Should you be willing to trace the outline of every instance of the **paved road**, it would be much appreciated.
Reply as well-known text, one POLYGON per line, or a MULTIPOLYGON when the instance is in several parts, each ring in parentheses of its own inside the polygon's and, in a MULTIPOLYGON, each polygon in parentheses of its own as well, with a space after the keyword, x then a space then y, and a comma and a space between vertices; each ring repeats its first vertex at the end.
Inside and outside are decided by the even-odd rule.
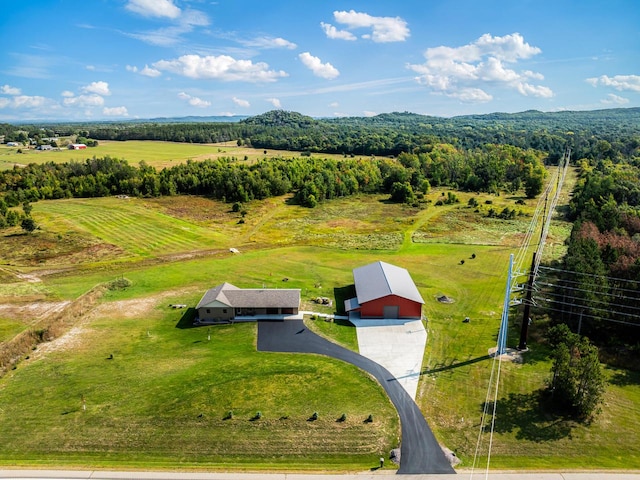
MULTIPOLYGON (((384 471, 367 473, 347 474, 311 474, 289 473, 215 473, 193 472, 172 472, 168 471, 152 472, 135 471, 131 472, 118 471, 38 470, 0 470, 0 479, 74 480, 394 480, 394 474, 384 471)), ((464 477, 473 480, 543 480, 640 480, 640 473, 586 472, 555 473, 538 472, 491 472, 486 477, 484 471, 477 471, 472 475, 467 470, 458 475, 407 475, 405 480, 459 480, 464 477)))
POLYGON ((333 343, 315 334, 307 329, 302 321, 292 320, 281 322, 258 322, 258 351, 323 354, 350 363, 368 372, 375 377, 385 390, 398 412, 400 418, 402 435, 400 468, 398 474, 455 474, 417 405, 402 386, 397 382, 390 372, 374 362, 354 352, 333 343))

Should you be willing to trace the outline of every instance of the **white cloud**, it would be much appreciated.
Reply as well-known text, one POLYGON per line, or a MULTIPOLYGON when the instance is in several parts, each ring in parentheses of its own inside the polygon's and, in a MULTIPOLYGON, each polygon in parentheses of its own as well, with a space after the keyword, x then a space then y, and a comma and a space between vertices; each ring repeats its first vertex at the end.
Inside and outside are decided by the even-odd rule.
POLYGON ((186 101, 192 106, 201 108, 205 108, 211 106, 211 102, 202 99, 197 97, 192 96, 184 92, 180 92, 178 95, 179 98, 186 101))
POLYGON ((640 92, 640 75, 618 75, 611 77, 603 75, 599 77, 589 78, 585 81, 595 87, 599 85, 611 87, 619 91, 629 91, 640 92))
POLYGON ((377 115, 377 113, 373 111, 366 111, 366 109, 363 113, 365 117, 372 117, 377 115))
POLYGON ((280 100, 276 98, 268 98, 267 101, 268 102, 272 104, 273 106, 274 107, 278 109, 282 108, 280 100))
POLYGON ((103 81, 97 81, 85 86, 81 88, 81 91, 85 93, 94 94, 102 96, 107 96, 111 94, 108 83, 103 81))
POLYGON ((76 95, 73 92, 66 90, 61 93, 61 95, 64 97, 73 97, 76 95))
POLYGON ((105 107, 103 110, 103 114, 107 116, 128 116, 128 112, 126 107, 122 106, 118 107, 105 107))
POLYGON ((626 98, 613 94, 608 94, 606 98, 601 100, 602 105, 603 104, 610 105, 621 105, 628 104, 630 100, 626 98))
POLYGON ((233 97, 232 99, 235 104, 241 107, 246 108, 250 107, 250 102, 246 100, 240 99, 236 97, 233 97))
POLYGON ((43 106, 48 100, 44 97, 38 96, 33 96, 20 95, 13 97, 13 101, 15 108, 19 108, 24 107, 31 108, 43 106))
POLYGON ((418 82, 429 87, 435 92, 466 102, 475 103, 489 102, 493 97, 483 88, 496 87, 513 89, 522 95, 549 98, 553 96, 552 90, 544 85, 532 85, 532 81, 545 79, 542 74, 530 70, 518 71, 506 66, 539 54, 541 50, 526 43, 520 34, 515 33, 501 37, 494 37, 489 34, 485 34, 472 43, 459 47, 440 46, 427 49, 425 53, 426 62, 422 64, 410 64, 406 66, 420 75, 417 79, 418 82))
POLYGON ((242 41, 241 43, 246 46, 266 49, 271 48, 280 48, 293 49, 298 48, 296 44, 285 39, 279 37, 275 38, 271 37, 261 37, 256 39, 246 40, 242 41))
MULTIPOLYGON (((371 28, 372 32, 363 38, 371 38, 374 42, 379 43, 404 41, 409 37, 410 33, 406 21, 399 17, 378 17, 372 16, 366 13, 357 12, 350 10, 349 12, 345 11, 333 11, 335 21, 341 24, 347 25, 347 28, 355 29, 360 28, 371 28)), ((339 32, 333 28, 328 28, 323 25, 323 28, 328 36, 339 32)), ((331 38, 345 38, 339 37, 328 37, 331 38)))
POLYGON ((0 93, 8 95, 19 95, 21 94, 21 90, 19 88, 10 86, 6 84, 1 87, 0 88, 0 93))
POLYGON ((54 103, 49 99, 45 97, 39 96, 15 95, 9 98, 4 97, 0 98, 0 108, 12 108, 16 109, 27 108, 38 108, 50 105, 54 103))
POLYGON ((173 4, 173 0, 129 0, 125 8, 135 13, 149 17, 159 17, 176 18, 180 16, 181 12, 180 8, 173 4))
POLYGON ((227 81, 266 82, 272 82, 281 77, 287 77, 287 72, 270 70, 268 64, 262 62, 254 63, 249 60, 237 60, 227 55, 213 56, 184 55, 176 59, 170 60, 160 60, 152 65, 160 71, 167 71, 195 79, 215 79, 227 81))
POLYGON ((152 68, 151 68, 146 65, 145 66, 141 71, 140 69, 140 74, 144 76, 152 77, 152 78, 160 76, 162 74, 159 70, 152 68))
POLYGON ((322 22, 320 24, 326 35, 330 39, 338 39, 342 40, 353 41, 357 40, 356 36, 350 32, 345 30, 339 30, 334 26, 327 23, 322 22))
POLYGON ((329 63, 325 63, 323 64, 319 58, 311 55, 309 52, 305 52, 298 55, 303 64, 312 71, 314 75, 322 78, 329 79, 333 79, 339 76, 339 72, 334 66, 329 63))
MULTIPOLYGON (((122 31, 123 34, 150 44, 160 46, 170 46, 182 42, 182 35, 193 31, 195 27, 200 27, 209 25, 209 20, 206 14, 197 10, 189 9, 182 11, 178 9, 178 14, 172 17, 169 17, 173 24, 168 26, 145 32, 130 32, 122 31)), ((143 0, 145 4, 153 2, 155 7, 155 0, 143 0)))
POLYGON ((131 72, 150 77, 157 77, 163 75, 158 69, 151 68, 146 64, 144 68, 140 69, 135 66, 126 65, 126 70, 131 72))
POLYGON ((331 102, 328 106, 332 108, 337 108, 339 106, 339 102, 331 102))
POLYGON ((68 97, 64 98, 63 103, 66 107, 67 106, 92 107, 104 105, 104 99, 102 96, 95 94, 90 94, 88 95, 83 95, 68 97))

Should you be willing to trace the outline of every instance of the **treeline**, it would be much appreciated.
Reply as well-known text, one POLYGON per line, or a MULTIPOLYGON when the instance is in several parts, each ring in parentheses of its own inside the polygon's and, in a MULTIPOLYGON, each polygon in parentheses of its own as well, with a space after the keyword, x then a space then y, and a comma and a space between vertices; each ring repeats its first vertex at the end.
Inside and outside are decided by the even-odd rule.
POLYGON ((352 155, 396 156, 402 153, 418 153, 437 144, 448 143, 462 149, 475 149, 487 144, 513 145, 526 150, 531 149, 547 152, 552 162, 560 158, 568 145, 573 151, 573 158, 595 160, 607 157, 626 157, 637 151, 640 141, 640 109, 631 108, 583 112, 564 112, 546 113, 531 111, 514 114, 499 113, 448 118, 427 116, 404 112, 383 114, 372 117, 357 117, 326 119, 314 119, 299 113, 276 110, 237 122, 200 122, 178 123, 145 122, 105 123, 13 127, 0 124, 0 134, 4 132, 6 141, 41 135, 44 129, 48 136, 74 134, 98 140, 157 140, 177 142, 208 143, 231 141, 255 148, 352 155))
POLYGON ((596 162, 580 161, 581 175, 570 204, 570 214, 574 224, 563 266, 566 273, 561 275, 553 296, 557 318, 569 323, 600 344, 623 353, 640 353, 640 155, 623 160, 607 158, 596 162))
POLYGON ((540 192, 545 172, 541 153, 503 145, 489 145, 473 151, 460 150, 451 145, 437 145, 429 151, 417 154, 401 154, 398 159, 382 158, 359 158, 327 159, 303 156, 293 159, 271 158, 250 165, 227 158, 197 162, 192 161, 159 171, 143 162, 136 168, 125 161, 109 157, 88 159, 83 162, 33 164, 0 172, 0 194, 9 206, 46 199, 116 195, 149 196, 184 194, 204 195, 230 202, 241 202, 292 193, 300 204, 311 207, 324 200, 359 193, 390 193, 401 186, 407 193, 401 197, 393 196, 397 200, 412 203, 419 192, 425 193, 431 186, 445 186, 476 191, 496 192, 503 190, 515 191, 524 186, 528 196, 535 196, 540 192))

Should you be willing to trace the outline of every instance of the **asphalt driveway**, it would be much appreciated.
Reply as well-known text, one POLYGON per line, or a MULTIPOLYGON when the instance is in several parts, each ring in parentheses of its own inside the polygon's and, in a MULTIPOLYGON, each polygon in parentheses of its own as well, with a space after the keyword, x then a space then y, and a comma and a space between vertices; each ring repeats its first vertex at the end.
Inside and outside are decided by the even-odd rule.
POLYGON ((382 386, 397 410, 400 418, 402 436, 399 474, 451 474, 456 473, 447 460, 419 408, 407 392, 396 380, 390 372, 378 364, 356 353, 335 344, 309 331, 301 320, 289 320, 280 322, 258 321, 258 351, 268 352, 311 353, 324 355, 350 363, 372 374, 382 386))

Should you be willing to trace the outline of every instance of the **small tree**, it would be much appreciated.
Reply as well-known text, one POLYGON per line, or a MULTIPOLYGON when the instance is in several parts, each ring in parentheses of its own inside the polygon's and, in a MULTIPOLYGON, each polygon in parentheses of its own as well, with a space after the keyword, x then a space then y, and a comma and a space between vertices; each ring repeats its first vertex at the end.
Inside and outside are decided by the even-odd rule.
POLYGON ((21 225, 22 229, 29 233, 33 232, 37 227, 36 223, 35 222, 32 218, 28 217, 29 218, 24 218, 21 223, 21 225))
POLYGON ((398 203, 413 203, 415 200, 415 195, 413 190, 410 184, 406 182, 394 182, 392 185, 390 195, 391 193, 391 200, 398 203))
POLYGON ((552 372, 553 376, 550 385, 550 389, 554 404, 575 414, 578 418, 586 420, 598 413, 605 389, 605 381, 599 360, 597 347, 591 344, 587 338, 571 332, 566 324, 561 324, 549 329, 549 340, 552 347, 552 357, 553 361, 552 372))
POLYGON ((25 201, 24 203, 23 201, 22 207, 24 214, 27 217, 29 217, 31 213, 33 208, 31 204, 27 201, 25 201))

